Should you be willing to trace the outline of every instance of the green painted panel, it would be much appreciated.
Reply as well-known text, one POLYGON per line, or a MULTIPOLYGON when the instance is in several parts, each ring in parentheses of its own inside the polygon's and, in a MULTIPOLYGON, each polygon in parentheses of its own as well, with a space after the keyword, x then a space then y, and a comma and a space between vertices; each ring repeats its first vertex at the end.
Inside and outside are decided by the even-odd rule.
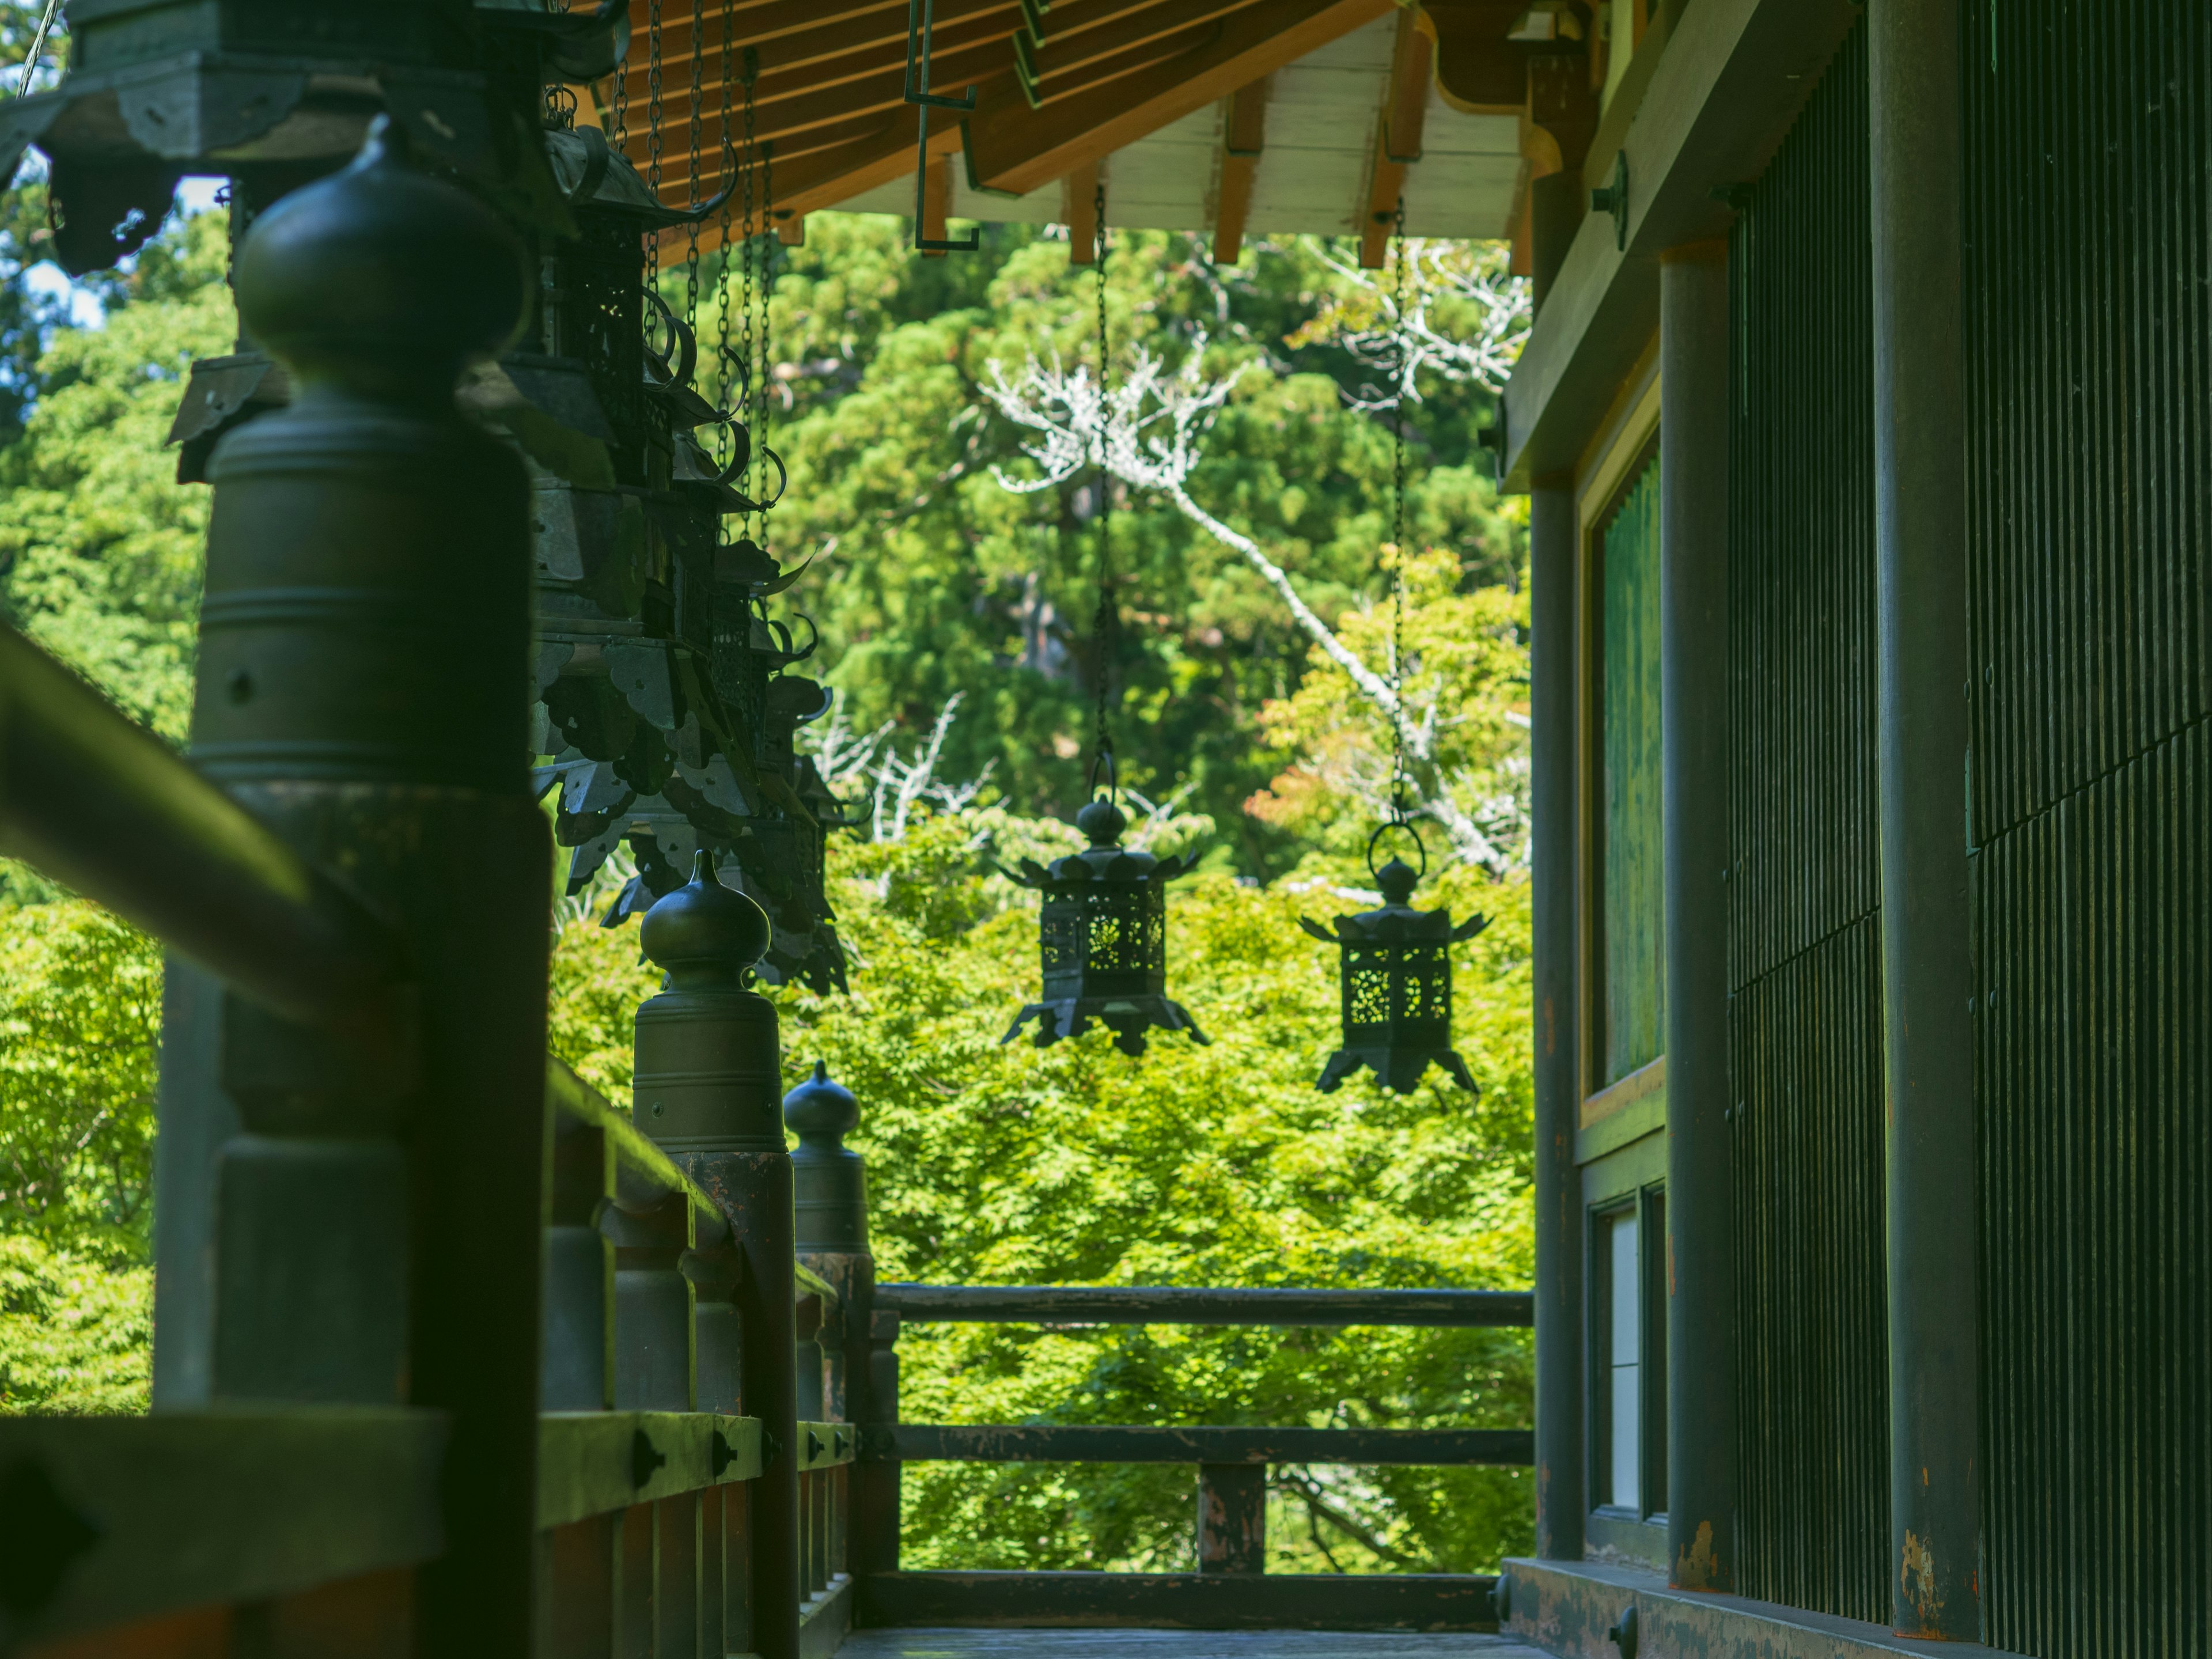
POLYGON ((1602 533, 1601 811, 1602 1025, 1600 1084, 1611 1084, 1661 1055, 1665 1042, 1664 886, 1660 587, 1660 473, 1656 453, 1606 524, 1602 533))

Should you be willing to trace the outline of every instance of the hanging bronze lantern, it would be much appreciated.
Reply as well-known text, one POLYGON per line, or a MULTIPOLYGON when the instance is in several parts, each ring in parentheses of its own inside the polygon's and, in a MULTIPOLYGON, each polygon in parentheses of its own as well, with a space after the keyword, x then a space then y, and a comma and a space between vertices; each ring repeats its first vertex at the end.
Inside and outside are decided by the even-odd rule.
MULTIPOLYGON (((1119 845, 1128 820, 1115 804, 1110 782, 1108 793, 1095 796, 1078 814, 1077 825, 1091 842, 1086 850, 1056 860, 1048 867, 1024 858, 1019 872, 1004 871, 1009 878, 1043 894, 1041 938, 1042 999, 1023 1008, 1001 1042, 1011 1042, 1032 1018, 1040 1023, 1032 1042, 1040 1048, 1101 1023, 1115 1033, 1115 1045, 1131 1056, 1145 1052, 1146 1030, 1187 1030, 1200 1045, 1209 1042, 1182 1007, 1166 995, 1166 884, 1192 870, 1196 854, 1158 856, 1119 845)), ((1100 757, 1111 777, 1111 756, 1100 757)))
POLYGON ((1477 915, 1455 928, 1448 908, 1419 911, 1407 903, 1425 870, 1425 851, 1409 822, 1395 819, 1378 828, 1368 844, 1368 866, 1385 901, 1379 909, 1336 918, 1334 935, 1304 916, 1299 921, 1310 935, 1340 949, 1342 1047, 1330 1056, 1316 1084, 1322 1092, 1334 1092, 1352 1072, 1365 1064, 1384 1085, 1401 1094, 1412 1092, 1432 1062, 1472 1092, 1475 1084, 1463 1060, 1450 1048, 1451 983, 1450 946, 1472 939, 1488 926, 1488 918, 1477 915), (1376 842, 1390 830, 1403 828, 1412 834, 1423 859, 1419 871, 1394 856, 1378 871, 1371 862, 1376 842))

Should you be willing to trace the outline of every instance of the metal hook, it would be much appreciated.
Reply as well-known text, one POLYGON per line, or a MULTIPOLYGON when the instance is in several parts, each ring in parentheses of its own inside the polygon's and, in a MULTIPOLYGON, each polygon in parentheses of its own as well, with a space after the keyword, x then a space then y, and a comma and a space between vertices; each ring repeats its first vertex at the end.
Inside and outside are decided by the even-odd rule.
POLYGON ((645 320, 647 332, 644 346, 648 376, 659 389, 690 386, 696 367, 696 340, 692 331, 654 289, 642 290, 649 314, 645 320), (653 320, 655 313, 670 332, 670 350, 664 352, 654 349, 650 332, 653 320))
POLYGON ((915 250, 926 252, 975 252, 980 248, 980 228, 962 240, 927 237, 923 231, 929 161, 930 111, 934 107, 970 112, 975 106, 975 92, 972 85, 957 99, 933 94, 929 88, 933 34, 933 0, 909 0, 908 45, 904 100, 918 106, 918 130, 914 240, 915 250))
POLYGON ((1118 774, 1115 755, 1110 743, 1103 743, 1098 749, 1091 771, 1088 792, 1095 799, 1099 795, 1098 782, 1100 769, 1104 767, 1107 775, 1107 797, 1110 799, 1118 794, 1118 774))

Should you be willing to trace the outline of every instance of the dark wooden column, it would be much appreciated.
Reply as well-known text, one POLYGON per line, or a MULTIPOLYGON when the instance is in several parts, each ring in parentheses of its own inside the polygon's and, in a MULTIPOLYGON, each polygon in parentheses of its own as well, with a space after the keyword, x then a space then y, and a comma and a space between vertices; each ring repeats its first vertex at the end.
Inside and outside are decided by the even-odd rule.
POLYGON ((1265 1531, 1266 1465, 1247 1463, 1213 1463, 1199 1465, 1197 1489, 1196 1565, 1200 1574, 1262 1574, 1266 1566, 1265 1531))
POLYGON ((1662 257, 1661 279, 1662 710, 1667 1004, 1667 1490, 1650 1497, 1668 1516, 1670 1583, 1686 1589, 1730 1590, 1735 1581, 1735 1251, 1725 922, 1729 853, 1728 594, 1729 456, 1728 245, 1713 240, 1670 250, 1662 257))
POLYGON ((1532 781, 1534 890, 1535 1147, 1536 1553, 1544 1559, 1578 1560, 1583 1557, 1588 1496, 1583 1471, 1583 1207, 1574 1150, 1580 1091, 1577 946, 1577 628, 1579 534, 1571 479, 1537 479, 1531 498, 1532 781))
POLYGON ((1902 1635, 1979 1640, 1979 1302, 1967 855, 1967 653, 1962 361, 1960 46, 1958 0, 1875 6, 1869 21, 1878 558, 1881 875, 1887 1139, 1893 1619, 1902 1635))
POLYGON ((775 1006, 745 986, 769 940, 769 921, 755 903, 717 881, 708 854, 700 854, 690 882, 653 905, 641 928, 643 951, 666 974, 665 989, 641 1006, 636 1018, 634 1120, 721 1206, 744 1265, 733 1296, 740 1318, 740 1405, 763 1425, 763 1474, 752 1484, 747 1522, 751 1651, 763 1659, 797 1659, 800 1594, 794 1356, 793 1177, 780 1109, 780 1059, 775 1006))

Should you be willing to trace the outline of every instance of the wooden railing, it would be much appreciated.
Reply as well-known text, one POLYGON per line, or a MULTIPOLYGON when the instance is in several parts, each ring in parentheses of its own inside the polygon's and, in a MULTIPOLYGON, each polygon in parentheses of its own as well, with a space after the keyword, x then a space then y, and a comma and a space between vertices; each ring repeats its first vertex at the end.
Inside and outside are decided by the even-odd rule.
POLYGON ((216 976, 172 984, 172 1007, 206 983, 244 1002, 223 1005, 220 1079, 260 1116, 224 1120, 192 1092, 206 1056, 191 1042, 164 1058, 165 1216, 156 1413, 135 1421, 0 1420, 0 1640, 25 1653, 245 1654, 280 1630, 289 1650, 818 1659, 855 1623, 1487 1627, 1495 1621, 1486 1575, 1268 1576, 1264 1572, 1266 1472, 1271 1463, 1528 1464, 1531 1436, 1522 1429, 908 1424, 899 1420, 897 1342, 905 1322, 1188 1323, 1251 1326, 1528 1327, 1532 1299, 1522 1292, 877 1285, 860 1160, 842 1145, 858 1104, 818 1068, 779 1108, 775 1010, 744 988, 729 899, 702 867, 647 949, 666 954, 667 988, 638 1011, 635 1110, 625 1113, 563 1066, 543 1063, 541 1160, 526 1177, 539 1188, 538 1238, 516 1240, 461 1213, 479 1196, 467 1181, 409 1173, 444 1156, 450 1124, 316 1115, 387 1087, 404 1097, 422 1017, 401 968, 407 953, 368 908, 20 637, 0 629, 0 847, 40 860, 216 976), (928 1460, 1185 1462, 1195 1468, 1194 1571, 1185 1573, 908 1571, 900 1563, 900 1469, 928 1460), (488 1399, 472 1378, 514 1377, 495 1352, 472 1354, 454 1278, 479 1284, 487 1312, 477 1346, 537 1332, 535 1385, 488 1399), (519 1559, 519 1603, 465 1598, 471 1577, 519 1559), (491 1253, 509 1275, 494 1285, 453 1237, 491 1253), (345 1367, 316 1346, 332 1330, 355 1345, 345 1367), (439 1397, 409 1367, 440 1367, 439 1397))
MULTIPOLYGON (((898 1421, 895 1383, 871 1401, 881 1414, 863 1429, 863 1460, 888 1474, 880 1485, 893 1518, 863 1526, 863 1535, 896 1544, 900 1467, 920 1461, 1184 1463, 1196 1468, 1193 1572, 901 1571, 895 1554, 867 1560, 859 1583, 862 1622, 885 1625, 1160 1625, 1232 1628, 1343 1628, 1495 1629, 1492 1576, 1450 1574, 1266 1575, 1267 1468, 1279 1464, 1531 1466, 1534 1438, 1530 1430, 1054 1425, 918 1425, 898 1421)), ((1466 1328, 1532 1326, 1531 1295, 1443 1289, 1371 1290, 964 1286, 890 1283, 873 1288, 871 1340, 880 1352, 892 1348, 905 1322, 952 1321, 1018 1323, 1466 1328)), ((877 1360, 873 1371, 895 1380, 896 1365, 877 1360)))

